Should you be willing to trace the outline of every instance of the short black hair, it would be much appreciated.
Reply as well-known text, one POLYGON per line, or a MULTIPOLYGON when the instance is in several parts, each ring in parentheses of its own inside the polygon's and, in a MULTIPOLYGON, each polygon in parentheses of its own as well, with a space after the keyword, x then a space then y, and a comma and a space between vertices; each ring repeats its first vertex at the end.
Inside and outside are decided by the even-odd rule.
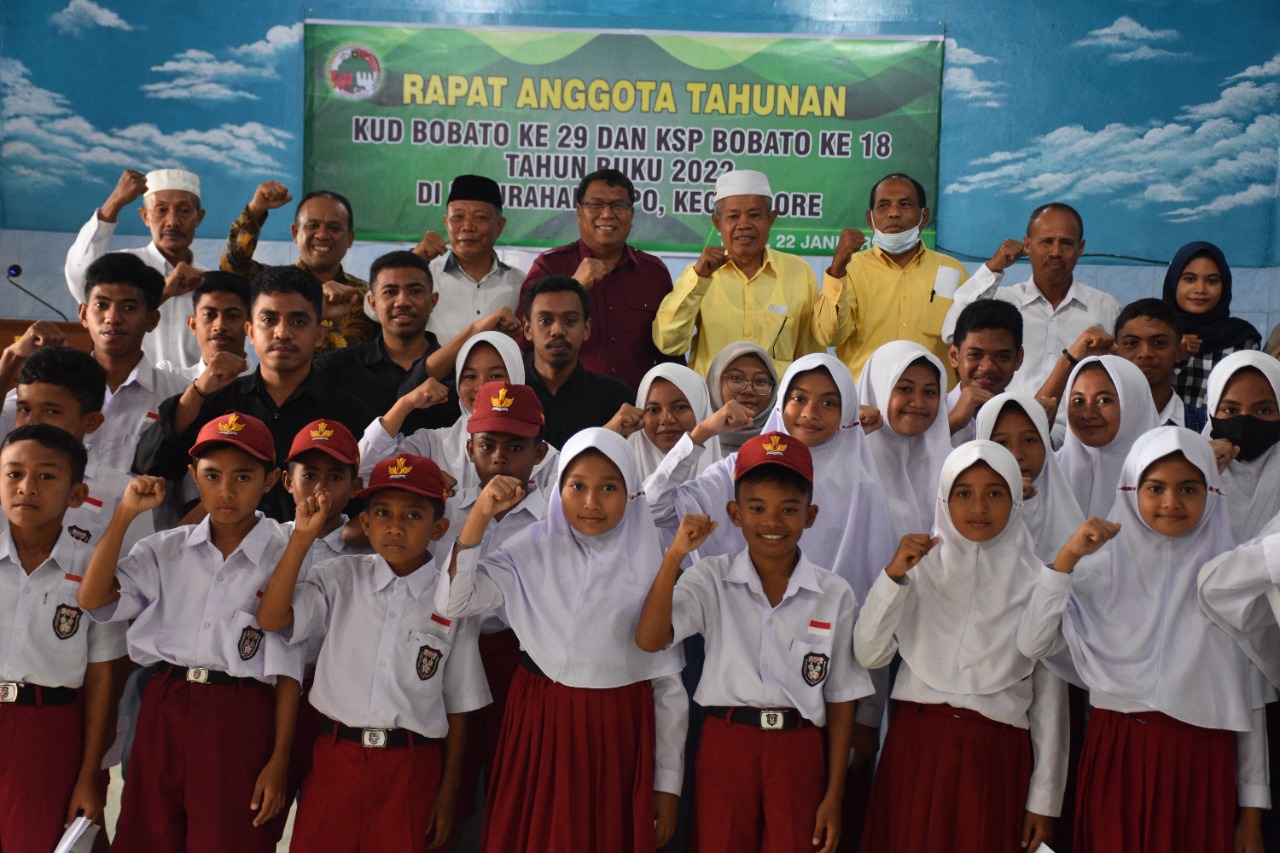
POLYGON ((201 297, 210 293, 228 293, 240 299, 248 312, 250 305, 250 286, 248 281, 242 276, 221 271, 207 271, 202 273, 203 281, 192 293, 192 307, 194 311, 198 305, 201 297))
POLYGON ((142 292, 147 311, 158 310, 162 301, 165 282, 164 276, 158 271, 149 266, 139 256, 125 252, 112 252, 101 256, 90 264, 86 272, 84 300, 87 304, 94 287, 103 284, 121 284, 133 286, 142 292))
POLYGON ((969 333, 991 329, 1005 330, 1012 334, 1015 342, 1015 348, 1023 348, 1023 318, 1017 307, 1011 303, 996 299, 982 299, 971 303, 962 310, 956 322, 953 339, 956 346, 960 346, 969 333))
POLYGON ((323 291, 321 283, 310 271, 294 265, 265 267, 254 276, 251 290, 250 311, 262 295, 285 293, 297 293, 303 296, 314 309, 317 321, 323 318, 323 291))
POLYGON ((17 385, 44 383, 62 388, 79 404, 82 416, 101 411, 104 403, 107 378, 103 367, 88 353, 68 346, 40 347, 23 362, 17 377, 17 385))
POLYGON ((1176 338, 1180 339, 1183 331, 1178 314, 1170 304, 1161 299, 1153 298, 1143 298, 1125 305, 1116 319, 1114 330, 1114 336, 1118 339, 1121 329, 1131 320, 1141 317, 1148 318, 1167 325, 1172 329, 1176 338))
POLYGON ((391 269, 411 268, 421 271, 426 275, 428 288, 433 289, 434 285, 428 262, 419 255, 407 250, 396 250, 384 254, 375 259, 370 267, 369 276, 369 285, 372 290, 380 273, 384 270, 391 269))
POLYGON ((920 208, 927 207, 927 200, 925 188, 921 183, 912 177, 904 173, 892 173, 883 177, 873 185, 870 191, 868 209, 874 209, 877 190, 883 182, 893 179, 904 180, 908 181, 914 186, 917 196, 917 203, 920 208))
POLYGON ((1025 233, 1029 236, 1033 223, 1043 214, 1050 211, 1056 211, 1068 214, 1076 221, 1079 233, 1077 238, 1083 240, 1084 236, 1084 227, 1081 215, 1074 207, 1062 202, 1050 202, 1036 208, 1029 216, 1025 233))
POLYGON ((813 486, 811 481, 789 467, 775 463, 766 463, 752 469, 735 480, 734 487, 734 499, 739 500, 741 487, 745 484, 773 483, 785 487, 793 488, 803 494, 807 502, 812 502, 813 486))
POLYGON ((306 202, 314 198, 324 198, 338 202, 346 211, 348 219, 348 230, 354 233, 354 216, 350 201, 343 195, 331 190, 322 189, 309 192, 300 199, 295 209, 294 223, 297 223, 302 208, 306 202))
POLYGON ((608 187, 623 187, 627 192, 632 205, 638 201, 639 195, 634 186, 633 182, 623 173, 617 169, 607 168, 595 171, 582 178, 575 191, 574 198, 575 205, 582 205, 585 193, 589 185, 597 181, 604 181, 608 187))
POLYGON ((71 479, 73 484, 83 483, 87 460, 87 451, 83 444, 63 429, 47 424, 29 424, 12 430, 0 444, 0 451, 21 441, 33 441, 48 449, 63 453, 71 469, 71 479))
POLYGON ((589 299, 586 291, 581 284, 571 277, 564 275, 552 275, 543 278, 534 283, 527 292, 523 308, 526 319, 530 318, 534 301, 537 296, 546 293, 572 292, 578 295, 582 305, 584 323, 590 319, 589 299))
MULTIPOLYGON (((335 461, 339 461, 334 457, 330 456, 323 451, 312 449, 298 454, 298 456, 286 460, 284 466, 284 470, 290 471, 295 464, 304 464, 299 461, 300 457, 314 451, 322 454, 335 461)), ((359 478, 359 466, 354 464, 346 463, 340 463, 345 468, 350 470, 353 479, 359 478)))

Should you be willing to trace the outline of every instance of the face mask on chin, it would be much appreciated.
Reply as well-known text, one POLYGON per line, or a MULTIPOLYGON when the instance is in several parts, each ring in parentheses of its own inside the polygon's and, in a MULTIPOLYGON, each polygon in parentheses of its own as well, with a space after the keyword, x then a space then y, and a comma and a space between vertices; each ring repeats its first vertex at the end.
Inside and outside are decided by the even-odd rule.
POLYGON ((1280 421, 1266 421, 1251 415, 1241 415, 1229 418, 1211 417, 1211 436, 1215 439, 1225 439, 1241 449, 1236 459, 1243 462, 1249 462, 1259 457, 1280 440, 1280 421))
POLYGON ((914 247, 920 241, 920 231, 923 220, 923 211, 919 221, 915 227, 899 233, 885 233, 873 227, 873 234, 872 245, 893 256, 902 254, 914 247))

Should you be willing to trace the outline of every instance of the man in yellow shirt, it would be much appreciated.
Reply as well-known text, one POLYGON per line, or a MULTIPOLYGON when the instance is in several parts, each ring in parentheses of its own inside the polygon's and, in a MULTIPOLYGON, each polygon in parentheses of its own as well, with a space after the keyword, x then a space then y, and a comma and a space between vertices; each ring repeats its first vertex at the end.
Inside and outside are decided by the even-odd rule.
POLYGON ((813 269, 802 258, 768 248, 769 232, 778 214, 772 207, 772 193, 766 176, 759 171, 737 170, 724 174, 717 180, 712 219, 725 248, 709 246, 676 280, 672 291, 662 300, 653 323, 653 340, 662 353, 675 356, 690 350, 689 366, 705 376, 715 355, 726 345, 743 340, 758 344, 769 352, 780 374, 796 357, 821 350, 812 328, 814 306, 819 296, 813 269))

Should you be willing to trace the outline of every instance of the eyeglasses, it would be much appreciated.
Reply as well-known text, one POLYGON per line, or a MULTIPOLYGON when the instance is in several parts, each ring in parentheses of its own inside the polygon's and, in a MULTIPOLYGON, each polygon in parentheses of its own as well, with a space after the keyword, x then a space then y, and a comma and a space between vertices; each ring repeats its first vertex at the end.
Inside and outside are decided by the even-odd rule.
POLYGON ((610 208, 615 215, 620 217, 624 216, 633 210, 634 206, 632 203, 624 201, 617 201, 607 202, 596 200, 582 202, 581 205, 594 214, 600 214, 606 207, 610 208))
POLYGON ((776 383, 771 379, 765 378, 750 379, 742 373, 727 373, 722 376, 722 382, 728 385, 731 391, 738 393, 744 391, 749 385, 756 396, 766 396, 772 393, 776 383))

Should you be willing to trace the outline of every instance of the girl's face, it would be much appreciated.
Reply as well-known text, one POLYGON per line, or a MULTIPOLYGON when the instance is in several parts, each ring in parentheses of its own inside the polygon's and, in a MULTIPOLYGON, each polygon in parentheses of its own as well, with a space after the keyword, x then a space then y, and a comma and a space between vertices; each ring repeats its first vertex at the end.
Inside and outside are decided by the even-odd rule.
POLYGON ((1219 418, 1229 418, 1245 415, 1251 415, 1263 421, 1280 421, 1280 409, 1277 405, 1276 393, 1270 383, 1260 371, 1253 369, 1242 369, 1233 374, 1226 384, 1213 416, 1219 418))
POLYGON ((628 498, 625 482, 621 472, 614 463, 598 451, 585 451, 574 458, 565 471, 561 483, 560 492, 564 515, 572 528, 585 536, 600 535, 614 529, 624 517, 628 498))
POLYGON ((775 382, 762 360, 756 354, 746 353, 730 361, 721 373, 720 382, 721 399, 725 401, 735 400, 749 410, 753 416, 759 415, 770 401, 775 382))
POLYGON ((1068 399, 1068 424, 1073 434, 1085 445, 1091 447, 1104 447, 1114 440, 1119 431, 1121 419, 1119 397, 1114 384, 1106 370, 1100 367, 1085 370, 1078 374, 1068 399))
POLYGON ((674 383, 664 379, 656 379, 650 384, 642 420, 642 427, 649 440, 664 453, 668 452, 683 434, 693 429, 697 424, 697 419, 692 407, 685 395, 674 383))
POLYGON ((991 440, 1009 450, 1018 462, 1023 477, 1033 480, 1043 471, 1046 455, 1046 449, 1039 432, 1029 416, 1017 406, 1007 406, 996 420, 991 435, 991 440))
POLYGON ((797 374, 787 391, 783 411, 783 422, 787 432, 800 440, 810 448, 819 446, 835 435, 839 429, 841 420, 841 397, 836 383, 825 369, 817 369, 797 374))
POLYGON ((905 436, 917 436, 923 434, 933 423, 938 415, 940 403, 940 378, 932 365, 912 364, 901 374, 890 395, 887 407, 888 423, 895 433, 905 436))
POLYGON ((1178 281, 1176 292, 1176 301, 1180 308, 1191 314, 1205 314, 1217 306, 1222 297, 1222 278, 1219 267, 1210 257, 1195 257, 1185 266, 1178 281))
POLYGON ((1139 513, 1145 522, 1155 531, 1169 537, 1179 536, 1194 529, 1202 519, 1206 508, 1207 492, 1204 475, 1179 452, 1155 461, 1140 477, 1137 496, 1139 513))
POLYGON ((479 389, 486 383, 498 381, 506 382, 510 379, 505 363, 495 348, 486 343, 479 343, 472 348, 458 373, 457 382, 458 393, 461 403, 469 411, 474 411, 475 398, 479 389))
POLYGON ((961 472, 952 483, 948 498, 948 511, 954 526, 961 535, 973 542, 987 542, 998 536, 1007 526, 1012 511, 1013 499, 1008 483, 986 462, 978 462, 961 472))

